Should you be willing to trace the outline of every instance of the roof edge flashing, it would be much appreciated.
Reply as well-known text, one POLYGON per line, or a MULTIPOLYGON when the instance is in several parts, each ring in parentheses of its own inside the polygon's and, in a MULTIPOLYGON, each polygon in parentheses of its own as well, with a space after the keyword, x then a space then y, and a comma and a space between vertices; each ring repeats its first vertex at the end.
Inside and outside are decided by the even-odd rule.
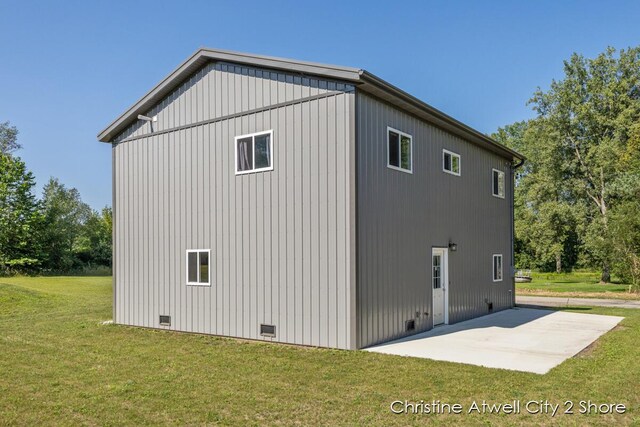
POLYGON ((524 161, 525 157, 513 150, 499 143, 488 136, 465 124, 408 93, 384 80, 375 75, 370 73, 365 70, 361 70, 360 76, 362 81, 377 87, 387 93, 422 110, 428 115, 436 119, 446 123, 450 126, 459 130, 469 137, 473 137, 510 156, 512 160, 515 158, 524 161))
POLYGON ((403 109, 402 102, 426 115, 425 120, 465 137, 480 146, 500 153, 504 156, 524 160, 524 156, 495 141, 488 136, 459 121, 371 73, 363 69, 318 63, 210 48, 202 47, 196 51, 97 135, 99 142, 113 143, 115 138, 129 126, 136 122, 138 114, 145 114, 173 90, 198 69, 211 62, 228 62, 307 75, 313 75, 325 78, 338 80, 358 85, 366 92, 368 84, 398 100, 398 107, 403 109))

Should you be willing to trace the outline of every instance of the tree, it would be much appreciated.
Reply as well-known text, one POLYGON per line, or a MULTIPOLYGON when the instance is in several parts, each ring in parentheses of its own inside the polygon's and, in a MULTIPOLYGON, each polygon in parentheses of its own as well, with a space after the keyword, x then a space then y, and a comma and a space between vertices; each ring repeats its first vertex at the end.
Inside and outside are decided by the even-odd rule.
POLYGON ((579 210, 563 189, 563 181, 566 171, 559 162, 551 145, 543 143, 547 130, 542 127, 540 122, 534 120, 527 122, 517 122, 499 129, 492 137, 499 142, 524 154, 528 160, 520 169, 516 170, 514 203, 516 264, 520 266, 534 267, 545 270, 555 269, 558 273, 564 269, 571 269, 576 262, 579 242, 576 232, 576 227, 579 210))
POLYGON ((616 58, 616 49, 609 48, 594 59, 587 59, 575 53, 564 65, 565 78, 559 81, 553 81, 549 90, 544 92, 538 88, 531 101, 538 116, 534 121, 540 129, 541 140, 535 147, 556 158, 553 162, 559 173, 552 177, 547 184, 557 183, 556 179, 561 179, 560 186, 562 197, 574 204, 585 208, 585 247, 590 257, 602 267, 601 281, 609 283, 613 243, 609 227, 610 212, 639 181, 637 169, 628 169, 626 159, 640 147, 638 123, 640 119, 640 47, 620 51, 616 58))
POLYGON ((76 248, 84 227, 91 215, 91 210, 89 206, 82 202, 79 192, 74 188, 68 189, 55 178, 51 178, 44 187, 42 205, 44 216, 44 225, 42 243, 45 256, 44 264, 47 269, 58 272, 64 272, 80 267, 81 263, 76 256, 74 249, 76 248))
POLYGON ((640 291, 640 198, 636 198, 638 199, 625 201, 617 205, 611 212, 609 220, 609 228, 613 243, 612 247, 612 251, 614 255, 613 269, 623 280, 632 284, 636 291, 640 291))
POLYGON ((32 173, 26 169, 26 165, 20 158, 11 156, 5 153, 0 153, 0 271, 6 272, 14 270, 31 271, 39 265, 41 256, 39 241, 39 234, 42 218, 38 202, 33 192, 35 184, 35 179, 32 173))
POLYGON ((0 154, 9 155, 22 147, 17 141, 18 130, 15 126, 11 126, 8 121, 0 124, 0 154))
POLYGON ((98 265, 111 267, 112 263, 112 209, 109 207, 104 207, 101 212, 91 211, 90 215, 83 227, 74 249, 78 259, 87 265, 98 265))

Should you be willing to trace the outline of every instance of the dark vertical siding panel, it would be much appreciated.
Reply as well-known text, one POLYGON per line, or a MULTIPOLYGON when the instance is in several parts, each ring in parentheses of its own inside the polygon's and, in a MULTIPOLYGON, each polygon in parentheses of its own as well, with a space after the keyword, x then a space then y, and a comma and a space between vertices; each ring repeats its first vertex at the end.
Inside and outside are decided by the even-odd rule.
MULTIPOLYGON (((365 346, 404 335, 404 321, 415 317, 418 331, 431 328, 431 310, 430 259, 432 246, 446 247, 450 239, 458 243, 458 252, 449 252, 449 322, 453 323, 487 313, 485 298, 493 302, 496 310, 510 307, 510 282, 493 283, 491 279, 491 254, 503 253, 505 266, 510 264, 510 220, 508 199, 497 199, 491 195, 490 179, 492 167, 502 167, 508 175, 504 159, 417 119, 364 94, 358 94, 359 151, 358 156, 358 302, 359 344, 365 346), (413 175, 386 168, 386 131, 387 125, 413 135, 413 175), (462 156, 460 178, 442 172, 442 148, 457 152, 462 156)), ((505 276, 511 276, 507 266, 504 270, 505 276)))

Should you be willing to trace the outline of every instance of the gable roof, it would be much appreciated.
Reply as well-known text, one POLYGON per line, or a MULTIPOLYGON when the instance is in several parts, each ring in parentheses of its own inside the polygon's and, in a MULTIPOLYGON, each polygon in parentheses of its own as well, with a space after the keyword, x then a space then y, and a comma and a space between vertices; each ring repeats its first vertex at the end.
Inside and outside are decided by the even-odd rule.
POLYGON ((139 100, 97 135, 100 142, 111 142, 121 132, 137 120, 137 116, 146 112, 172 92, 177 87, 193 74, 209 62, 222 61, 264 68, 304 74, 343 81, 355 84, 358 89, 377 97, 407 112, 511 160, 517 159, 524 160, 523 156, 481 133, 372 74, 362 69, 266 56, 215 49, 201 48, 192 55, 139 100))

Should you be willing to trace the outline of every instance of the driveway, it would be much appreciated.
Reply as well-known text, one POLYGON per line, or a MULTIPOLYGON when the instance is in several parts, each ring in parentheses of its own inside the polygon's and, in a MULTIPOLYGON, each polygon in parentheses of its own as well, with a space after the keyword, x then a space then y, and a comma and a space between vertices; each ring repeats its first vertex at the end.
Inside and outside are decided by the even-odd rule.
POLYGON ((439 326, 429 331, 365 349, 365 351, 423 358, 543 374, 578 353, 619 323, 624 317, 522 308, 514 308, 456 324, 439 326))

